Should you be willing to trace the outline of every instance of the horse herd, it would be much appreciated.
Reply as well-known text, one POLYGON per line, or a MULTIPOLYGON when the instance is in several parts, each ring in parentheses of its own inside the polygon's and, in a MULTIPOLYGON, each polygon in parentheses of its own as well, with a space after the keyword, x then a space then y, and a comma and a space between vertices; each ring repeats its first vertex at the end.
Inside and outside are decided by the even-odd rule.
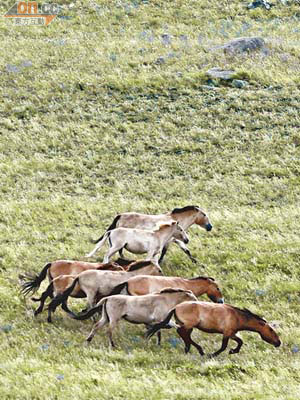
POLYGON ((170 243, 174 242, 187 254, 192 261, 196 262, 186 245, 189 241, 186 232, 191 225, 196 224, 208 231, 213 229, 208 217, 198 206, 187 206, 182 208, 176 208, 169 212, 157 215, 149 215, 130 212, 117 215, 105 233, 95 241, 96 246, 86 257, 91 257, 108 241, 109 247, 102 264, 78 261, 59 260, 46 264, 39 275, 22 275, 22 292, 25 296, 38 290, 43 280, 48 277, 49 285, 39 298, 32 298, 32 300, 40 303, 34 314, 36 316, 43 311, 47 297, 51 299, 48 305, 48 322, 52 322, 52 315, 59 305, 73 319, 84 320, 101 313, 101 319, 95 323, 87 339, 89 343, 98 329, 108 324, 108 335, 111 346, 114 347, 113 332, 119 321, 124 319, 131 323, 144 324, 147 328, 146 338, 149 338, 156 333, 160 345, 162 329, 176 328, 185 345, 185 353, 189 352, 192 345, 197 349, 200 355, 204 354, 203 348, 192 340, 191 335, 194 328, 209 333, 223 334, 222 347, 211 355, 216 356, 225 350, 230 338, 238 344, 228 354, 238 353, 244 341, 236 333, 245 330, 258 332, 263 340, 277 347, 282 343, 272 327, 262 318, 247 309, 241 309, 225 303, 220 289, 216 281, 210 277, 196 277, 188 279, 180 277, 163 276, 160 264, 168 249, 170 243), (87 308, 77 314, 68 308, 68 296, 78 298, 87 297, 87 308), (146 260, 130 261, 123 258, 123 249, 135 254, 147 253, 146 260), (206 294, 212 302, 198 301, 197 297, 206 294), (114 262, 110 259, 118 251, 121 257, 114 262))

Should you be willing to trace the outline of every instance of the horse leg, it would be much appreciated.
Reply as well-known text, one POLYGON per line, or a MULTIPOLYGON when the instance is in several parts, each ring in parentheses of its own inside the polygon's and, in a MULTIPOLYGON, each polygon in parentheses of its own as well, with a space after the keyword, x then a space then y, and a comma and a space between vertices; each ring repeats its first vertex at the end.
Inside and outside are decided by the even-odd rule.
POLYGON ((201 356, 205 355, 204 354, 204 352, 201 346, 199 345, 191 339, 191 334, 193 329, 187 329, 183 327, 181 327, 177 329, 177 332, 179 335, 183 340, 185 344, 185 353, 188 353, 190 350, 191 345, 193 345, 198 351, 201 356))
POLYGON ((121 247, 117 246, 119 247, 114 246, 113 248, 113 246, 109 248, 103 260, 103 263, 108 263, 111 257, 117 252, 122 249, 123 249, 124 246, 121 247))
POLYGON ((40 303, 39 307, 35 310, 34 315, 35 316, 36 316, 43 311, 43 309, 45 302, 47 298, 48 297, 52 297, 53 295, 53 282, 50 283, 50 284, 45 291, 44 291, 39 299, 32 299, 35 301, 40 301, 40 303))
POLYGON ((76 314, 71 311, 68 307, 67 303, 67 299, 66 301, 63 301, 61 305, 61 308, 67 313, 72 316, 76 316, 76 314))
POLYGON ((90 342, 93 338, 97 330, 102 328, 103 326, 109 322, 107 316, 105 312, 102 313, 102 318, 93 326, 92 330, 86 340, 88 341, 86 342, 90 342))
POLYGON ((223 337, 222 344, 220 349, 214 353, 210 355, 212 356, 210 357, 214 357, 218 355, 226 349, 228 344, 229 338, 230 337, 224 336, 223 337))
POLYGON ((239 352, 243 344, 243 342, 241 338, 236 335, 235 335, 230 338, 238 343, 238 344, 236 348, 234 348, 229 351, 229 354, 234 354, 239 352))
POLYGON ((115 328, 117 324, 117 321, 115 320, 111 321, 110 320, 109 326, 107 331, 110 343, 110 345, 114 348, 116 347, 115 343, 114 343, 112 335, 113 331, 115 328))
POLYGON ((162 250, 160 257, 158 261, 159 264, 162 262, 165 255, 168 249, 168 246, 170 245, 166 244, 165 245, 162 250))
POLYGON ((183 250, 185 254, 187 254, 189 258, 190 258, 192 262, 196 263, 197 261, 191 254, 189 250, 185 244, 179 240, 177 239, 173 239, 174 243, 175 243, 183 250))

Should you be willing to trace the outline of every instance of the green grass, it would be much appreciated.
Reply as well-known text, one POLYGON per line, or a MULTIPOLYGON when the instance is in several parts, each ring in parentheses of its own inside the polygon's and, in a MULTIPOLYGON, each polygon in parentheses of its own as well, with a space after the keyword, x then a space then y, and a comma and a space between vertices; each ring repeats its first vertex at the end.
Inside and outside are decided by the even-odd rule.
MULTIPOLYGON (((300 344, 299 313, 299 236, 300 156, 299 3, 290 1, 286 7, 278 1, 270 11, 245 9, 247 2, 191 1, 58 1, 69 20, 57 19, 47 27, 17 27, 3 17, 0 21, 1 52, 0 83, 2 98, 0 105, 0 345, 1 352, 0 371, 1 399, 91 399, 237 399, 297 399, 299 395, 299 351, 300 344), (193 226, 190 230, 190 249, 199 261, 194 265, 175 246, 170 250, 162 266, 165 274, 189 277, 200 275, 214 276, 220 283, 227 303, 251 309, 275 324, 284 345, 277 350, 261 340, 257 334, 242 332, 245 344, 240 354, 232 356, 225 352, 216 359, 201 358, 194 352, 185 356, 181 342, 174 341, 175 331, 164 332, 162 349, 157 348, 154 340, 145 345, 142 327, 122 323, 116 334, 118 350, 110 351, 105 333, 99 333, 89 347, 83 343, 91 328, 91 321, 81 323, 71 320, 59 309, 52 325, 46 323, 46 312, 35 320, 33 316, 34 303, 19 294, 19 273, 40 271, 45 262, 62 258, 81 259, 92 246, 89 239, 99 236, 117 213, 131 210, 152 213, 161 212, 196 203, 208 212, 214 228, 209 234, 193 226), (236 37, 254 35, 264 37, 267 51, 236 57, 227 57, 220 51, 211 49, 236 37), (235 69, 237 79, 245 79, 249 84, 240 90, 220 81, 209 82, 205 72, 212 67, 235 69), (171 44, 162 44, 162 34, 170 35, 171 44), (14 65, 20 72, 9 72, 14 65), (31 66, 21 67, 26 60, 31 66)), ((195 338, 209 354, 221 345, 221 336, 194 332, 195 338)), ((3 15, 12 3, 1 2, 0 11, 3 15)), ((82 302, 73 300, 71 306, 79 310, 82 302)))

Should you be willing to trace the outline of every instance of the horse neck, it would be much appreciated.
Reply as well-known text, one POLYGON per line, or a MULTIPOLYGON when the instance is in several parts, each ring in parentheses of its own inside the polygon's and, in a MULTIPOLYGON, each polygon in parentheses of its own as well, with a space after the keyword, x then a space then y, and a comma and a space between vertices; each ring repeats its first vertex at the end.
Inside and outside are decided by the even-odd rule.
POLYGON ((261 333, 264 327, 256 318, 247 318, 243 316, 242 328, 239 330, 247 330, 259 333, 261 333))
POLYGON ((178 304, 185 301, 188 301, 188 299, 182 296, 182 293, 175 293, 170 296, 171 295, 167 295, 166 299, 168 303, 168 306, 171 308, 175 307, 178 304))
POLYGON ((147 267, 143 267, 145 268, 140 268, 136 270, 132 271, 130 271, 130 270, 125 273, 128 274, 132 276, 139 275, 146 275, 151 273, 151 270, 147 267))
POLYGON ((187 280, 188 284, 186 285, 187 289, 192 291, 195 295, 195 296, 199 296, 206 292, 206 285, 207 287, 205 280, 201 279, 195 279, 190 280, 187 280))
POLYGON ((196 217, 196 213, 191 211, 185 211, 187 212, 171 214, 172 218, 177 221, 178 221, 181 227, 185 230, 195 223, 196 217))
POLYGON ((169 226, 171 227, 166 227, 163 229, 155 232, 155 235, 158 237, 161 244, 166 243, 172 236, 175 230, 173 226, 169 226))

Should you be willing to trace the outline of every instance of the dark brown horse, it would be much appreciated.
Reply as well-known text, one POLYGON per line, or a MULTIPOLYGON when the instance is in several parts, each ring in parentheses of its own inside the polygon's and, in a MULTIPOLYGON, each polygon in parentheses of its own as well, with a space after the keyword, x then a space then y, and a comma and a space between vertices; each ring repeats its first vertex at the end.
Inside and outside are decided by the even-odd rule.
POLYGON ((211 355, 216 356, 225 350, 227 347, 229 339, 234 340, 238 345, 229 351, 229 354, 239 353, 244 341, 236 333, 244 330, 258 332, 263 340, 277 347, 281 346, 281 342, 277 334, 274 330, 265 320, 246 309, 242 309, 226 304, 218 304, 206 302, 185 302, 172 309, 165 320, 149 329, 146 336, 149 338, 160 329, 168 325, 174 315, 176 322, 181 326, 176 330, 185 343, 185 352, 187 353, 192 345, 197 349, 200 355, 204 355, 203 348, 191 339, 191 334, 194 327, 208 333, 219 333, 223 335, 222 345, 220 349, 211 355))

